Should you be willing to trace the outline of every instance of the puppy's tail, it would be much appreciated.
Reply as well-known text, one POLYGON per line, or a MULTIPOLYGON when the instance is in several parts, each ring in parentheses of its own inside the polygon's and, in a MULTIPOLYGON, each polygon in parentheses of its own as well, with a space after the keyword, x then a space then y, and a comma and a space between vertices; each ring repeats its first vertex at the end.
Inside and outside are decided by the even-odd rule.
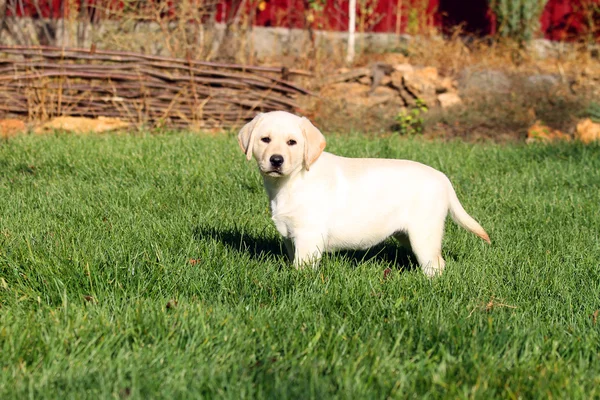
POLYGON ((491 243, 489 236, 479 223, 466 212, 462 206, 451 184, 449 186, 449 209, 452 219, 458 224, 481 238, 488 243, 491 243))

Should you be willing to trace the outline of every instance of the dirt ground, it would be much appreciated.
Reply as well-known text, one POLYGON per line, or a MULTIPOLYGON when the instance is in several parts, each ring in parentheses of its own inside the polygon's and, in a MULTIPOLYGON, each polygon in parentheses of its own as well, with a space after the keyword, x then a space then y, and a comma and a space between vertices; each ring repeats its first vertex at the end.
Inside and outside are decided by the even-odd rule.
POLYGON ((460 138, 471 141, 490 140, 501 142, 525 140, 529 128, 537 122, 569 135, 573 134, 578 121, 589 116, 593 107, 598 114, 600 94, 600 60, 597 53, 586 48, 573 46, 569 52, 546 58, 533 57, 524 50, 510 47, 468 46, 453 41, 444 46, 432 45, 429 54, 422 50, 365 55, 351 68, 335 66, 318 72, 313 80, 305 83, 319 94, 315 97, 305 99, 302 110, 322 129, 329 132, 364 132, 370 134, 384 134, 402 131, 397 124, 409 107, 394 94, 393 85, 381 85, 371 91, 372 78, 368 76, 331 84, 332 76, 347 74, 363 69, 372 70, 375 63, 386 64, 401 70, 407 65, 420 69, 434 69, 438 80, 450 80, 453 85, 451 91, 460 98, 460 104, 449 107, 441 107, 438 101, 428 101, 428 111, 416 115, 422 125, 422 135, 433 138, 460 138))
MULTIPOLYGON (((544 89, 528 87, 518 83, 508 92, 469 93, 461 91, 462 104, 448 109, 432 107, 422 115, 423 136, 440 138, 454 138, 458 137, 468 140, 520 141, 526 138, 528 129, 537 121, 541 121, 552 128, 571 134, 578 120, 586 116, 586 111, 595 97, 598 88, 593 86, 573 89, 571 82, 557 84, 553 87, 544 89)), ((321 90, 318 97, 308 101, 306 105, 306 113, 321 129, 331 132, 363 132, 373 134, 379 134, 398 131, 398 116, 404 108, 396 99, 385 99, 389 94, 387 88, 380 87, 371 94, 361 85, 340 85, 321 90)), ((522 80, 518 76, 514 79, 518 82, 522 80)))

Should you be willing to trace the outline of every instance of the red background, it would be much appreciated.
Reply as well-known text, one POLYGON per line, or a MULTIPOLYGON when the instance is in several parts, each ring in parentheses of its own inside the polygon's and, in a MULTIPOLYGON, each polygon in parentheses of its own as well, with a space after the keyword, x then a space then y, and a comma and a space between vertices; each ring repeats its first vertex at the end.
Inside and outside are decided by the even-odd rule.
MULTIPOLYGON (((496 20, 488 5, 488 0, 357 0, 373 7, 373 12, 364 13, 368 21, 363 26, 357 25, 357 31, 378 32, 410 32, 415 29, 434 27, 448 33, 460 24, 464 32, 482 36, 496 33, 496 20), (399 4, 403 5, 400 19, 397 14, 399 4), (419 11, 409 16, 410 7, 419 11)), ((305 28, 310 26, 315 29, 335 30, 340 31, 347 30, 348 10, 348 0, 317 0, 325 3, 323 11, 317 11, 312 13, 315 18, 311 21, 305 18, 311 14, 309 2, 314 0, 249 0, 244 2, 243 15, 254 19, 253 24, 257 26, 273 26, 291 28, 305 28)), ((572 40, 593 37, 600 40, 600 0, 549 0, 541 17, 541 28, 545 37, 552 40, 572 40)), ((60 18, 71 11, 66 0, 38 0, 38 8, 32 0, 8 0, 7 15, 53 18, 60 18)), ((236 14, 236 7, 240 4, 240 0, 218 0, 216 19, 220 22, 225 22, 236 14)), ((87 0, 90 18, 95 18, 94 5, 108 6, 114 9, 123 8, 123 3, 118 0, 87 0)), ((174 6, 177 0, 171 0, 171 8, 166 7, 163 14, 167 17, 175 13, 174 6)), ((357 22, 361 21, 362 14, 359 6, 357 22)), ((80 5, 84 0, 78 0, 80 5)))

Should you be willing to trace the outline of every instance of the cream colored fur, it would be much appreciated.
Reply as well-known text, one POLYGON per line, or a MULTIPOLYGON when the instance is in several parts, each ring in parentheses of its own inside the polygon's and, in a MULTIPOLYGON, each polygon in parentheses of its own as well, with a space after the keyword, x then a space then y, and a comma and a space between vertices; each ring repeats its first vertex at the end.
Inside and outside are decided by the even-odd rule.
POLYGON ((441 246, 445 220, 448 212, 457 223, 489 243, 489 237, 482 227, 463 209, 449 180, 444 174, 428 166, 413 161, 386 159, 357 159, 340 157, 323 151, 326 142, 322 134, 309 120, 286 112, 278 111, 259 115, 241 129, 238 137, 240 146, 249 159, 253 156, 257 161, 270 202, 272 218, 296 267, 308 264, 317 265, 323 251, 334 251, 340 249, 364 249, 377 244, 392 236, 411 248, 426 276, 435 276, 443 271, 445 263, 441 255, 441 246))

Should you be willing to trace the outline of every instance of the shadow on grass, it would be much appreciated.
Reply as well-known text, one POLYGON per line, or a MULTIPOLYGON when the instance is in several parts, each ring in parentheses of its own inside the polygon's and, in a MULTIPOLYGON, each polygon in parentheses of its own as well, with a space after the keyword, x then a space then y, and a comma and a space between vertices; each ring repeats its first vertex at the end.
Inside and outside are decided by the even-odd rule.
MULTIPOLYGON (((220 229, 212 227, 197 226, 194 230, 193 235, 197 240, 209 238, 218 241, 233 250, 248 253, 254 260, 263 260, 270 256, 287 258, 282 241, 278 238, 266 237, 261 237, 235 229, 220 229)), ((396 269, 409 271, 417 268, 417 261, 412 252, 400 246, 391 239, 383 243, 366 250, 343 250, 334 253, 333 257, 339 257, 351 263, 356 268, 359 264, 372 261, 385 264, 396 269)), ((333 256, 329 254, 323 257, 329 258, 333 256)))

